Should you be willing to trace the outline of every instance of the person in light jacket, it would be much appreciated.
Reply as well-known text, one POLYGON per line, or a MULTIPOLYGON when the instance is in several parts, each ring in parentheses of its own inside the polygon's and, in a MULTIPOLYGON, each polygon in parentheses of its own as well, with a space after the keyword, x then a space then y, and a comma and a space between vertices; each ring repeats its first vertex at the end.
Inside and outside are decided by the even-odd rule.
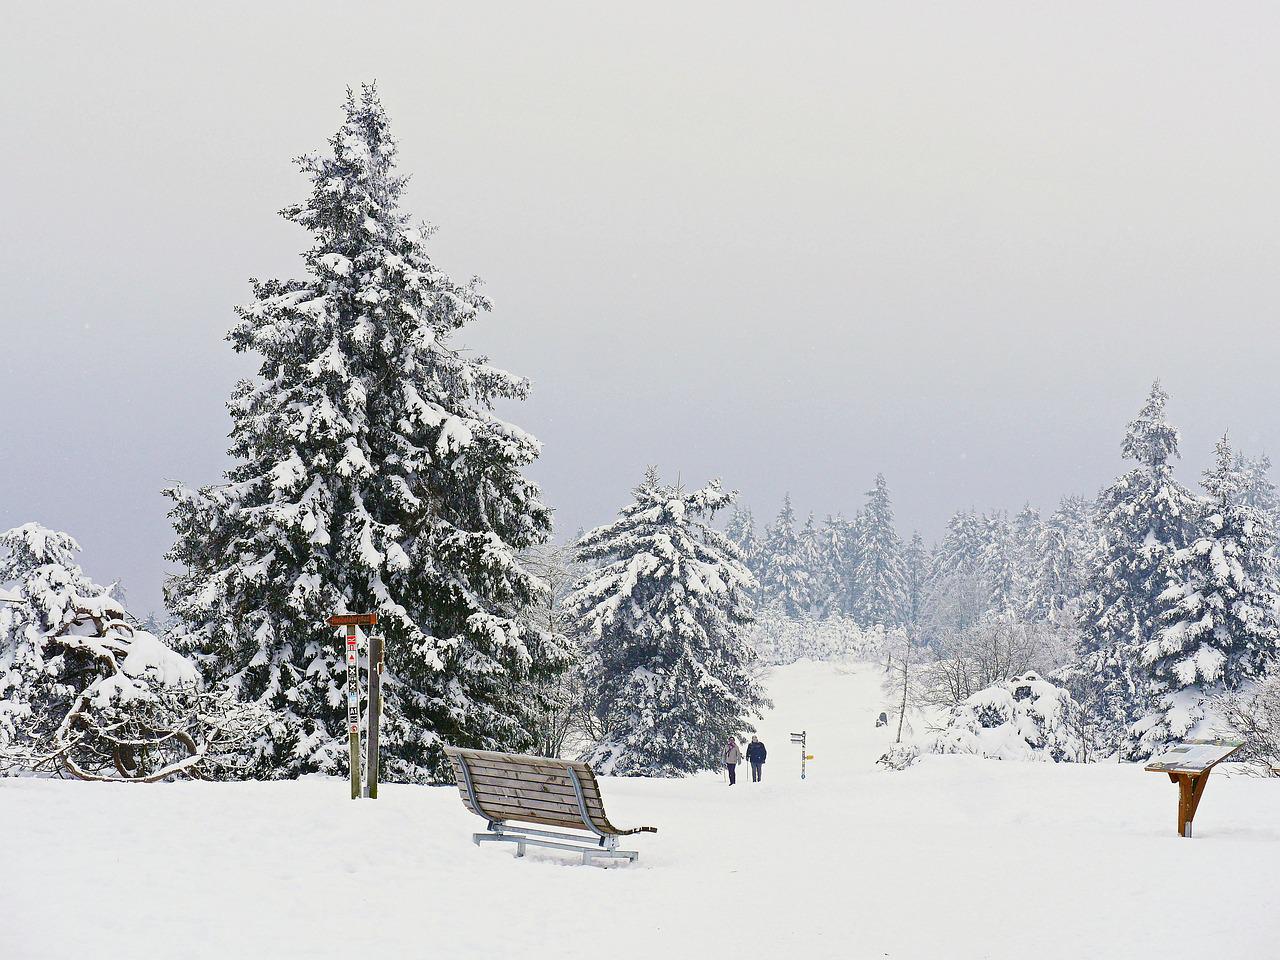
POLYGON ((754 735, 746 751, 746 758, 751 766, 752 782, 759 782, 762 778, 762 768, 767 756, 767 751, 764 744, 754 735))
POLYGON ((742 760, 742 754, 737 741, 735 737, 730 737, 723 752, 723 757, 727 767, 730 786, 736 784, 736 767, 742 760))

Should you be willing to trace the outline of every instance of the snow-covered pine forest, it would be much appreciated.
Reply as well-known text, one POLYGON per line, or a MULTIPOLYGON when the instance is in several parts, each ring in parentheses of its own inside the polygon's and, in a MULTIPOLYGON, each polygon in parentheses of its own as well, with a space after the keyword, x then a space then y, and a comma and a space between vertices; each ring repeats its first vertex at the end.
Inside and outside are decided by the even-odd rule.
POLYGON ((5 198, 0 279, 0 960, 350 960, 354 957, 775 960, 1260 960, 1277 954, 1276 851, 1280 849, 1280 391, 1276 324, 1280 6, 1096 4, 663 3, 106 4, 10 3, 0 35, 5 198))
POLYGON ((1180 434, 1167 417, 1168 394, 1157 381, 1121 437, 1120 452, 1134 466, 1092 497, 1069 493, 1049 512, 1028 504, 1016 511, 957 509, 941 541, 928 550, 917 533, 905 540, 895 526, 886 478, 877 475, 862 507, 851 517, 836 513, 799 525, 789 496, 761 531, 750 507, 738 506, 726 527, 758 578, 757 650, 772 663, 871 654, 883 657, 901 720, 919 727, 925 750, 940 748, 930 708, 944 711, 943 729, 1026 673, 1059 685, 1050 725, 1071 726, 1072 748, 1048 751, 1053 760, 1105 759, 1144 760, 1178 739, 1230 733, 1252 728, 1250 752, 1265 765, 1275 759, 1273 742, 1256 734, 1280 719, 1273 709, 1280 606, 1276 544, 1280 507, 1266 454, 1237 450, 1224 434, 1196 491, 1175 477, 1180 434))
POLYGON ((305 236, 300 277, 256 281, 226 340, 260 365, 230 396, 232 466, 221 481, 168 487, 174 536, 164 622, 140 622, 77 567, 73 536, 28 523, 0 537, 0 580, 14 601, 0 606, 0 761, 9 772, 148 781, 176 777, 278 779, 347 772, 343 656, 325 619, 340 610, 377 612, 389 649, 381 777, 390 782, 446 782, 443 744, 583 757, 607 774, 670 777, 718 768, 724 740, 749 734, 768 701, 760 671, 806 659, 877 661, 884 667, 884 707, 896 733, 886 764, 899 768, 923 751, 1025 752, 1056 761, 1139 760, 1186 736, 1233 731, 1249 740, 1248 757, 1275 763, 1279 500, 1264 452, 1239 450, 1225 434, 1198 485, 1178 475, 1179 435, 1159 381, 1116 437, 1128 469, 1099 491, 1064 491, 1060 503, 1008 511, 960 504, 937 543, 898 528, 889 480, 874 473, 863 496, 830 512, 799 514, 788 495, 771 515, 716 478, 689 488, 652 470, 599 528, 566 538, 526 470, 542 452, 540 442, 496 411, 517 411, 529 383, 466 349, 467 332, 491 307, 476 283, 451 280, 430 258, 430 231, 400 205, 405 177, 389 119, 372 85, 347 95, 340 125, 323 150, 300 158, 303 199, 281 212, 305 236), (1015 730, 1014 739, 979 735, 975 724, 1015 730), (1020 689, 1036 691, 1028 704, 1008 699, 1020 689))

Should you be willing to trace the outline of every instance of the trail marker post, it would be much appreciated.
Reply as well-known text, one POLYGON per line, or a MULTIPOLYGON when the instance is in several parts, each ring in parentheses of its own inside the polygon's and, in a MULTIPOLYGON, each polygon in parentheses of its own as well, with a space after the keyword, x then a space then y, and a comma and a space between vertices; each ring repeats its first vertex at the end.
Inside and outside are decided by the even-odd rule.
POLYGON ((345 628, 345 647, 347 670, 347 709, 349 733, 349 763, 351 782, 351 799, 359 799, 361 795, 360 778, 359 670, 358 651, 359 626, 376 626, 377 614, 344 614, 331 616, 328 621, 329 626, 345 628))
POLYGON ((791 733, 790 738, 791 742, 800 745, 801 749, 801 780, 806 779, 806 762, 811 757, 807 754, 806 745, 806 730, 799 733, 791 733))
POLYGON ((378 797, 379 768, 379 738, 382 701, 381 696, 381 675, 383 668, 385 638, 380 634, 370 634, 369 640, 368 696, 366 780, 366 796, 374 800, 378 797))

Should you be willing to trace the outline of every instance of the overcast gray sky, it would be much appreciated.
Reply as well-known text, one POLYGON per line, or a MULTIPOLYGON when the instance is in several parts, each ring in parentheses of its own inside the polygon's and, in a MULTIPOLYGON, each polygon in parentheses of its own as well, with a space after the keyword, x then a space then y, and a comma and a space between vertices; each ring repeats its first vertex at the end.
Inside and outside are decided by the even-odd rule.
POLYGON ((532 401, 504 412, 545 442, 536 471, 564 535, 610 518, 650 462, 691 482, 721 474, 765 519, 789 488, 800 510, 854 512, 877 470, 887 473, 902 527, 935 538, 956 507, 1052 506, 1064 492, 1092 493, 1120 470, 1120 433, 1157 374, 1172 393, 1171 416, 1183 429, 1184 479, 1193 483, 1224 427, 1247 449, 1278 451, 1275 314, 1280 246, 1280 64, 1275 4, 1132 3, 460 3, 311 3, 10 4, 0 40, 0 365, 8 382, 0 400, 0 525, 37 520, 80 538, 88 571, 102 581, 123 578, 137 612, 159 605, 164 552, 171 538, 160 488, 170 479, 210 483, 225 466, 228 391, 253 366, 222 341, 252 276, 295 275, 306 237, 274 213, 306 192, 290 158, 321 146, 336 127, 345 86, 376 78, 398 134, 412 212, 439 225, 434 254, 456 276, 482 275, 497 309, 461 339, 535 382, 532 401))

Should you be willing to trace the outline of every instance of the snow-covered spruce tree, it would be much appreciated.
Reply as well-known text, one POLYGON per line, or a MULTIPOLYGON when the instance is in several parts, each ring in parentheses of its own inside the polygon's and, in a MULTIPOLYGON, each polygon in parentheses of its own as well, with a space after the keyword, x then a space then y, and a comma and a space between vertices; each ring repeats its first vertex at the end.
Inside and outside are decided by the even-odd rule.
POLYGON ((527 382, 451 345, 455 333, 490 306, 474 287, 453 282, 427 256, 428 228, 411 223, 399 206, 406 179, 396 172, 396 146, 376 90, 347 96, 344 121, 325 152, 299 161, 312 189, 308 199, 281 212, 312 235, 302 280, 254 282, 254 298, 228 336, 237 351, 261 356, 259 375, 239 385, 231 399, 233 467, 218 487, 169 489, 177 541, 168 556, 184 568, 166 584, 167 602, 186 627, 186 645, 209 678, 273 712, 255 750, 261 776, 346 772, 342 650, 324 619, 337 611, 375 611, 387 643, 382 758, 388 780, 422 782, 449 778, 442 745, 518 750, 531 749, 542 710, 541 683, 567 662, 560 639, 520 615, 544 589, 517 559, 517 552, 546 539, 551 521, 536 485, 520 473, 539 454, 536 439, 491 414, 495 400, 524 398, 527 382))
POLYGON ((1044 535, 1045 523, 1038 509, 1027 503, 1009 525, 1010 551, 1013 560, 1015 588, 1011 608, 1023 616, 1032 604, 1032 599, 1036 586, 1036 572, 1038 565, 1039 551, 1044 535))
POLYGON ((956 576, 981 576, 984 572, 984 556, 986 551, 988 530, 983 518, 972 510, 961 510, 954 513, 948 522, 944 538, 934 551, 929 579, 933 582, 940 582, 956 576))
POLYGON ((823 570, 830 582, 821 587, 828 597, 826 608, 828 613, 852 616, 858 594, 858 587, 854 578, 854 572, 856 567, 860 518, 849 520, 841 514, 826 517, 822 530, 825 558, 823 570))
POLYGON ((1216 463, 1204 473, 1203 486, 1208 496, 1194 541, 1170 557, 1168 586, 1159 598, 1164 607, 1159 630, 1142 649, 1142 660, 1156 680, 1157 708, 1134 727, 1133 735, 1139 739, 1138 754, 1151 754, 1171 740, 1183 738, 1202 716, 1205 697, 1239 690, 1248 682, 1261 678, 1275 661, 1280 637, 1278 564, 1273 555, 1277 534, 1268 517, 1245 502, 1241 495, 1248 479, 1236 463, 1226 436, 1218 442, 1216 463))
POLYGON ((1235 464, 1242 477, 1242 485, 1239 495, 1241 502, 1260 512, 1273 526, 1280 527, 1280 495, 1270 476, 1272 464, 1269 456, 1263 454, 1256 457, 1249 457, 1237 452, 1235 464))
POLYGON ((725 533, 737 546, 749 570, 758 578, 760 574, 763 546, 756 532, 754 519, 751 508, 735 504, 725 527, 725 533))
POLYGON ((544 544, 525 550, 521 557, 522 564, 546 586, 535 604, 525 608, 522 614, 537 628, 548 634, 562 638, 569 665, 564 671, 546 674, 537 683, 542 697, 542 714, 535 727, 534 753, 548 757, 560 757, 570 739, 580 734, 585 696, 583 669, 584 655, 579 639, 573 631, 573 621, 565 603, 568 594, 585 571, 572 544, 544 544))
POLYGON ((566 601, 588 646, 588 689, 601 735, 584 757, 595 769, 608 774, 635 776, 674 776, 718 767, 725 740, 753 730, 748 719, 768 703, 750 675, 754 655, 746 635, 750 619, 747 597, 755 584, 734 543, 711 526, 712 516, 735 498, 715 481, 692 493, 663 483, 652 468, 616 521, 587 533, 577 544, 582 560, 598 563, 566 601))
POLYGON ((873 488, 867 493, 868 501, 862 513, 858 531, 858 542, 853 578, 858 585, 858 594, 854 602, 854 618, 865 627, 879 625, 889 629, 906 621, 910 599, 901 541, 895 527, 892 506, 884 474, 877 474, 873 488))
POLYGON ((1246 456, 1242 451, 1235 454, 1235 467, 1241 477, 1241 486, 1239 497, 1245 504, 1265 514, 1274 516, 1280 509, 1280 496, 1274 483, 1269 476, 1272 466, 1271 458, 1265 454, 1254 457, 1246 456))
POLYGON ((979 581, 985 585, 987 593, 984 605, 989 610, 1001 612, 1016 609, 1023 581, 1018 564, 1017 551, 1007 517, 1002 511, 986 514, 962 510, 952 515, 942 542, 934 552, 930 573, 930 594, 947 591, 956 583, 972 584, 979 581))
POLYGON ((991 606, 994 611, 1005 612, 1017 610, 1025 591, 1025 580, 1019 563, 1020 552, 1014 529, 1004 512, 998 511, 981 516, 983 542, 980 560, 980 567, 986 580, 991 588, 991 606))
POLYGON ((1170 579, 1172 556, 1188 544, 1200 511, 1196 497, 1173 477, 1171 461, 1178 456, 1178 431, 1164 418, 1167 395, 1157 380, 1137 418, 1128 425, 1121 454, 1138 464, 1099 494, 1097 511, 1100 539, 1099 550, 1090 573, 1080 620, 1082 657, 1071 677, 1077 700, 1094 702, 1104 734, 1119 743, 1128 725, 1146 712, 1154 692, 1149 668, 1141 662, 1142 654, 1156 634, 1164 602, 1160 599, 1170 579))
MULTIPOLYGON (((903 552, 903 564, 906 581, 908 603, 906 611, 906 623, 914 628, 920 621, 924 611, 929 565, 929 553, 919 532, 913 532, 912 537, 903 552)), ((913 633, 912 640, 916 639, 913 633)))
POLYGON ((32 522, 0 534, 0 583, 10 584, 18 602, 0 605, 0 770, 47 770, 93 780, 152 781, 184 775, 208 779, 236 775, 238 755, 261 724, 261 716, 218 693, 199 689, 194 665, 134 623, 110 592, 85 576, 75 559, 81 547, 68 535, 32 522))
POLYGON ((767 529, 761 564, 760 591, 765 603, 778 602, 790 617, 799 617, 810 611, 812 602, 811 573, 806 565, 799 534, 796 530, 794 511, 789 493, 785 497, 776 521, 767 529))
POLYGON ((1090 504, 1083 498, 1072 496, 1063 498, 1058 508, 1041 526, 1031 574, 1031 582, 1024 614, 1034 620, 1060 620, 1069 609, 1076 610, 1083 596, 1090 563, 1097 549, 1097 533, 1090 504))
POLYGON ((840 612, 839 601, 838 575, 831 562, 832 558, 823 530, 817 526, 811 512, 799 535, 799 548, 802 565, 807 574, 809 603, 806 613, 811 616, 827 616, 840 612))

